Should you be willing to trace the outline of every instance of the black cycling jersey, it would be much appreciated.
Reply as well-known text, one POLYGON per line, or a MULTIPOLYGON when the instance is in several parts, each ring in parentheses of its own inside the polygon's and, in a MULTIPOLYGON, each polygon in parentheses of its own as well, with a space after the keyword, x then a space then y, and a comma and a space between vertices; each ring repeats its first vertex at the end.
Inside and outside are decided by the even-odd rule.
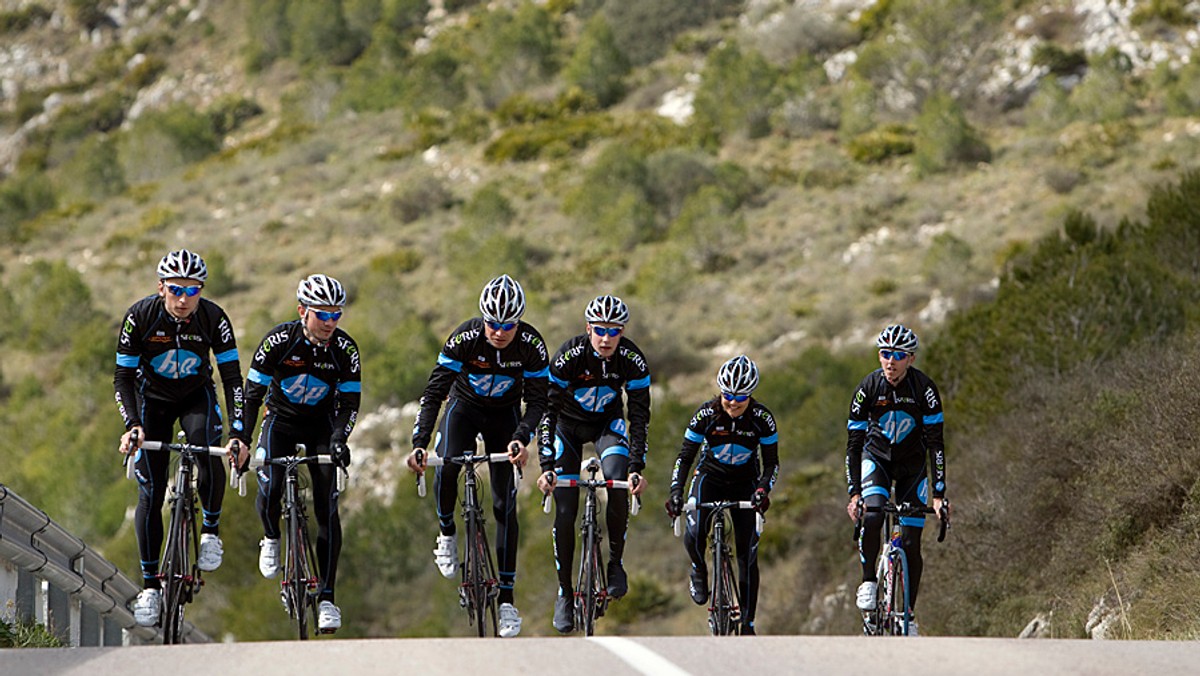
POLYGON ((595 352, 586 333, 565 341, 556 354, 549 371, 549 402, 538 429, 541 468, 544 472, 554 469, 554 440, 559 418, 572 423, 601 423, 625 417, 621 392, 624 388, 628 406, 630 454, 629 472, 640 472, 644 469, 650 413, 650 373, 644 355, 634 342, 622 336, 612 357, 605 359, 595 352))
POLYGON ((336 328, 327 344, 319 345, 305 339, 302 320, 298 319, 277 326, 267 333, 255 354, 247 377, 246 422, 251 428, 255 424, 259 409, 265 399, 270 412, 283 421, 305 421, 317 415, 328 419, 332 428, 331 442, 346 442, 356 422, 361 398, 361 375, 359 351, 355 342, 345 331, 336 328))
POLYGON ((223 385, 231 437, 249 442, 248 426, 244 423, 243 388, 235 336, 228 316, 217 304, 202 297, 194 312, 185 319, 178 320, 168 312, 162 296, 152 295, 138 301, 128 310, 119 335, 114 383, 116 401, 127 429, 143 424, 139 398, 172 402, 180 402, 202 387, 211 386, 213 369, 209 356, 210 350, 214 354, 223 385))
POLYGON ((724 410, 719 396, 702 404, 693 416, 685 431, 683 442, 673 470, 670 491, 672 495, 682 495, 692 463, 698 452, 704 448, 696 472, 725 485, 753 483, 756 488, 772 489, 778 476, 778 437, 775 419, 768 408, 753 398, 741 416, 733 418, 724 410), (761 470, 758 452, 761 447, 761 470))
POLYGON ((924 454, 928 452, 932 473, 932 492, 934 497, 944 497, 946 487, 943 434, 943 410, 937 387, 929 377, 918 369, 910 367, 899 385, 894 386, 887 380, 882 369, 877 369, 864 378, 855 393, 849 412, 846 472, 849 495, 860 494, 862 489, 862 459, 864 451, 877 459, 901 463, 920 462, 924 454))
POLYGON ((522 321, 512 342, 501 351, 487 342, 483 318, 477 317, 466 321, 454 331, 444 345, 420 401, 420 410, 412 437, 413 448, 428 448, 442 403, 449 396, 483 408, 519 407, 523 397, 525 410, 511 438, 529 444, 536 426, 545 413, 548 366, 548 355, 544 340, 535 328, 522 321))

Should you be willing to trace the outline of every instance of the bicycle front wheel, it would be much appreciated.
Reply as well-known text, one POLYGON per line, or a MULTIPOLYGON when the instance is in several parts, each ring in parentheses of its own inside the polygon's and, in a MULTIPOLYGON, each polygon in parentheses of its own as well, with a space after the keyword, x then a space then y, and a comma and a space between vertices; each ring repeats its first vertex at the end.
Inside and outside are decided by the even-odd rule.
POLYGON ((162 600, 161 621, 164 644, 177 644, 181 642, 184 611, 184 606, 191 592, 190 586, 192 577, 190 551, 190 532, 193 527, 192 519, 189 513, 190 496, 186 494, 176 498, 172 511, 161 575, 162 590, 163 596, 162 600))
POLYGON ((299 640, 306 640, 310 637, 309 620, 313 612, 313 597, 309 590, 312 578, 312 563, 305 515, 298 505, 294 505, 289 509, 287 521, 287 547, 281 595, 289 613, 295 623, 299 640))
POLYGON ((462 583, 470 622, 474 625, 479 637, 486 636, 485 618, 486 594, 482 556, 480 543, 482 531, 474 513, 468 511, 464 524, 466 532, 466 543, 462 568, 462 583))
POLYGON ((600 572, 598 540, 594 525, 588 524, 583 530, 579 575, 577 582, 576 605, 577 625, 586 636, 592 636, 600 602, 599 588, 600 582, 600 572))
POLYGON ((911 616, 907 559, 905 552, 901 549, 896 549, 889 557, 889 571, 887 577, 888 582, 885 599, 885 607, 889 634, 899 636, 907 636, 909 623, 911 616))

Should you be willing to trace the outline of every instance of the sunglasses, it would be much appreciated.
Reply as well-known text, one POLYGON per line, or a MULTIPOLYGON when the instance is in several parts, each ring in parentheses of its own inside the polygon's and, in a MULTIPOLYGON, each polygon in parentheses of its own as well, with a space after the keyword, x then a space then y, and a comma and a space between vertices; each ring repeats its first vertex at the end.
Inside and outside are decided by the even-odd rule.
POLYGON ((193 297, 199 294, 203 287, 199 285, 193 286, 184 286, 171 284, 166 286, 169 293, 177 297, 185 295, 189 297, 193 297))
POLYGON ((340 319, 343 313, 341 310, 331 312, 327 311, 315 310, 309 310, 314 313, 318 320, 323 321, 336 321, 340 319))
POLYGON ((735 402, 739 403, 747 401, 751 396, 747 394, 738 394, 722 393, 723 398, 727 401, 735 402))
POLYGON ((881 358, 885 359, 898 361, 906 359, 910 353, 898 350, 891 351, 885 350, 880 350, 879 354, 881 358))
POLYGON ((514 329, 518 324, 518 322, 509 322, 501 323, 501 322, 485 321, 486 325, 491 329, 495 331, 508 331, 514 329))
POLYGON ((616 337, 620 335, 623 330, 623 327, 615 327, 607 328, 593 325, 591 328, 597 337, 616 337))

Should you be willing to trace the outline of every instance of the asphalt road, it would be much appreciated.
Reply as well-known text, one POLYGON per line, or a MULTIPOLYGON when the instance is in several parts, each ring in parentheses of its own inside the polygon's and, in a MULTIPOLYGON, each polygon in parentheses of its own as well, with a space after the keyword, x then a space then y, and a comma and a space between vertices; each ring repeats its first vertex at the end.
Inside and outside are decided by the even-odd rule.
POLYGON ((401 639, 335 640, 100 648, 0 650, 0 675, 57 674, 100 676, 211 676, 237 674, 260 676, 303 674, 372 676, 376 674, 553 674, 574 673, 620 676, 644 674, 658 676, 751 674, 755 676, 807 674, 898 674, 987 676, 993 674, 1077 675, 1081 676, 1147 674, 1158 676, 1200 673, 1200 642, 1170 642, 924 637, 914 639, 849 637, 766 636, 722 639, 703 637, 468 639, 401 639))

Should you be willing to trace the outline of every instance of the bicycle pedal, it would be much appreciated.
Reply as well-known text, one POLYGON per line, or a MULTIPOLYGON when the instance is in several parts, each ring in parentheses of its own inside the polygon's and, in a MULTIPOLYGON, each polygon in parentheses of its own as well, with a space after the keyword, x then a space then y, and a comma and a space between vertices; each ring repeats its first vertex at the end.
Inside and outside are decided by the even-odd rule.
POLYGON ((460 587, 459 594, 459 602, 460 608, 466 608, 467 604, 467 598, 463 590, 460 587))

